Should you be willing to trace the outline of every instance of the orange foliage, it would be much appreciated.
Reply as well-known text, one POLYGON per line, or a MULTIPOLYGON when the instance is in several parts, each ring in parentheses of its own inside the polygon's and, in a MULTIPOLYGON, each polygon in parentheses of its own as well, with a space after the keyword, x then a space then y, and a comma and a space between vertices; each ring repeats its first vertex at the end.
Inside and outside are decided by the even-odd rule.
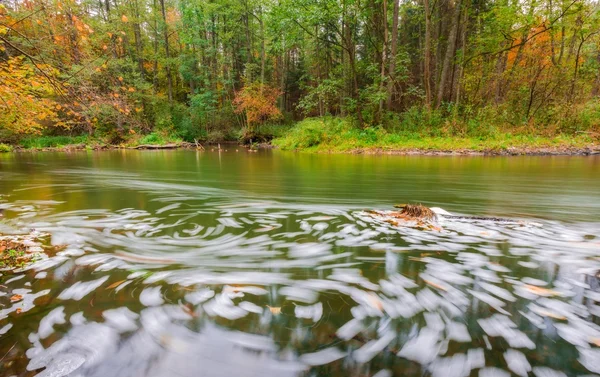
POLYGON ((167 8, 166 21, 169 24, 174 24, 180 21, 181 16, 178 10, 174 8, 169 8, 168 10, 167 8))
MULTIPOLYGON (((519 53, 519 48, 514 48, 508 51, 508 65, 511 66, 517 63, 518 66, 525 67, 534 64, 541 68, 548 68, 552 63, 552 49, 549 31, 543 32, 546 28, 543 22, 541 24, 532 28, 531 29, 524 45, 521 50, 522 58, 517 62, 516 62, 517 56, 519 53)), ((520 45, 522 41, 521 37, 515 40, 515 45, 520 45)))
MULTIPOLYGON (((24 57, 16 57, 0 63, 0 99, 0 108, 3 114, 0 118, 0 127, 10 132, 18 134, 31 134, 40 133, 45 126, 49 125, 67 128, 71 125, 61 118, 62 114, 70 115, 68 109, 64 108, 51 98, 57 95, 47 78, 43 76, 32 66, 24 61, 24 57)), ((44 65, 38 66, 48 74, 56 74, 57 72, 44 65)))
POLYGON ((238 91, 233 102, 237 113, 245 113, 249 129, 254 125, 263 123, 267 121, 280 119, 282 115, 276 104, 277 99, 281 93, 280 89, 256 82, 245 85, 242 90, 238 91))

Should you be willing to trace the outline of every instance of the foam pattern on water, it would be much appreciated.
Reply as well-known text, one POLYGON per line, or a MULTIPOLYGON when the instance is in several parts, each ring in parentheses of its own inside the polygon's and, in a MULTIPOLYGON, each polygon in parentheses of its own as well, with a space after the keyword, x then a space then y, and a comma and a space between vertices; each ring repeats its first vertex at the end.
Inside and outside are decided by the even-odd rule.
MULTIPOLYGON (((52 234, 51 243, 69 245, 66 249, 15 274, 1 275, 0 340, 4 369, 42 376, 195 376, 201 371, 208 376, 302 375, 507 376, 555 376, 600 374, 600 288, 597 274, 600 269, 600 223, 565 223, 535 220, 540 226, 523 223, 500 224, 486 221, 441 221, 442 231, 427 231, 395 226, 374 218, 360 208, 335 204, 304 204, 258 198, 239 192, 188 186, 182 183, 157 182, 105 173, 102 186, 137 191, 154 209, 81 209, 56 212, 61 201, 11 201, 5 197, 0 204, 9 215, 0 232, 30 228, 52 234), (10 302, 17 293, 23 300, 10 302)), ((75 190, 83 184, 64 189, 75 190)))

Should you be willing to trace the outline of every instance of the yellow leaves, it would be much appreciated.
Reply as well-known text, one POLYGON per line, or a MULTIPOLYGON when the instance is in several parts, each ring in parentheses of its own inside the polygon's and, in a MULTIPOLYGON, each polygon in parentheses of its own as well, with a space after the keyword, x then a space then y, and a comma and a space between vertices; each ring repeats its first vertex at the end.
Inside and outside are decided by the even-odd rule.
POLYGON ((140 112, 144 109, 136 107, 135 110, 135 112, 139 113, 140 112))
POLYGON ((123 82, 124 78, 123 80, 123 77, 118 77, 118 80, 121 82, 123 82))
POLYGON ((113 37, 113 34, 111 32, 107 32, 108 37, 111 38, 113 37))
POLYGON ((168 24, 172 24, 175 23, 180 20, 180 15, 176 8, 169 8, 167 11, 166 20, 168 24))
POLYGON ((423 280, 424 282, 429 285, 435 288, 445 291, 447 291, 447 288, 441 285, 431 281, 424 279, 423 280))
POLYGON ((128 92, 135 92, 136 91, 135 88, 131 87, 129 87, 128 90, 128 92))
POLYGON ((128 18, 127 16, 123 14, 121 17, 121 21, 124 23, 127 23, 128 22, 128 18))
POLYGON ((566 320, 566 317, 563 316, 557 313, 555 313, 545 309, 540 308, 533 311, 538 315, 547 317, 559 320, 566 320))
POLYGON ((181 309, 187 314, 192 317, 198 317, 198 314, 195 313, 191 304, 184 305, 180 304, 181 309))
POLYGON ((105 288, 108 290, 109 289, 113 289, 117 287, 122 284, 122 283, 126 281, 127 280, 122 280, 118 281, 112 284, 105 288))
POLYGON ((374 293, 370 292, 367 297, 367 299, 370 305, 375 308, 381 311, 382 309, 383 311, 383 304, 380 298, 374 293))
MULTIPOLYGON (((0 96, 9 107, 0 119, 0 128, 4 128, 13 133, 26 134, 35 134, 50 124, 59 124, 57 110, 63 108, 51 99, 55 94, 54 88, 48 81, 47 77, 43 76, 28 63, 21 58, 12 58, 7 61, 0 62, 0 71, 5 80, 0 81, 0 96)), ((44 65, 40 65, 40 69, 44 70, 50 77, 58 73, 44 65)))
POLYGON ((563 296, 560 292, 553 290, 527 284, 525 284, 524 287, 528 292, 535 294, 539 296, 547 297, 558 296, 563 296))

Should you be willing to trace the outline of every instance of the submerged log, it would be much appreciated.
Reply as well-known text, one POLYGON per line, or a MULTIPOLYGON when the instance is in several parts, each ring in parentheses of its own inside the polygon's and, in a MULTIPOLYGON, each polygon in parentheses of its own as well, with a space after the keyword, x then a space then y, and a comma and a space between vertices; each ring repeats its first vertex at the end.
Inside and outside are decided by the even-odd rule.
POLYGON ((181 145, 179 144, 169 144, 159 145, 145 144, 143 145, 139 145, 128 149, 175 149, 181 147, 181 145))

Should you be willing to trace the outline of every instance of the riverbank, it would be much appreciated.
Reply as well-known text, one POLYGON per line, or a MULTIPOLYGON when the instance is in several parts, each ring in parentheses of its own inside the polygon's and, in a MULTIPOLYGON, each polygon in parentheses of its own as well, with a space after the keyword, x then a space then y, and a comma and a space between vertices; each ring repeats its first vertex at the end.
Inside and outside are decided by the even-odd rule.
POLYGON ((133 137, 118 144, 108 144, 101 139, 88 136, 46 136, 25 138, 15 145, 0 144, 0 152, 76 151, 80 150, 147 149, 191 149, 211 151, 246 148, 253 151, 257 149, 275 148, 283 150, 310 153, 381 154, 410 155, 479 155, 500 156, 523 155, 600 155, 600 133, 594 131, 578 132, 571 134, 536 134, 532 132, 512 132, 495 130, 485 135, 475 135, 467 133, 451 134, 447 132, 426 130, 418 133, 405 130, 387 130, 380 127, 356 128, 347 120, 339 118, 308 118, 292 126, 269 127, 267 132, 257 133, 257 139, 271 141, 262 143, 246 144, 232 140, 204 140, 189 142, 172 135, 161 133, 152 133, 148 135, 133 137))
POLYGON ((390 145, 374 146, 339 145, 325 144, 303 148, 281 148, 277 144, 267 143, 260 144, 253 147, 232 142, 226 142, 214 144, 197 144, 183 142, 176 144, 164 144, 131 146, 126 146, 102 144, 68 144, 63 146, 34 148, 11 147, 0 152, 16 152, 21 153, 44 152, 104 151, 113 150, 161 150, 190 149, 210 152, 236 150, 279 149, 303 153, 326 154, 354 154, 377 155, 418 155, 441 156, 447 155, 468 156, 521 156, 525 155, 538 156, 568 155, 581 156, 600 155, 600 144, 586 141, 585 139, 577 140, 567 140, 543 138, 537 138, 531 142, 523 141, 508 146, 504 140, 481 141, 469 139, 424 138, 390 145))
POLYGON ((370 145, 359 140, 349 140, 340 143, 328 142, 306 147, 291 148, 284 143, 290 141, 285 139, 275 140, 275 146, 283 150, 291 150, 312 153, 376 154, 399 155, 459 155, 490 156, 509 156, 532 155, 538 156, 565 155, 600 155, 600 143, 594 142, 585 137, 571 138, 557 137, 553 138, 535 137, 515 137, 511 135, 504 135, 497 138, 483 140, 475 138, 460 138, 428 137, 417 139, 405 139, 400 141, 370 145))
POLYGON ((299 123, 283 136, 273 140, 271 144, 283 150, 300 151, 315 153, 387 154, 454 155, 591 155, 600 154, 600 133, 592 132, 584 132, 572 134, 537 135, 530 132, 513 133, 496 130, 485 135, 473 135, 468 133, 449 135, 438 130, 415 133, 400 129, 391 131, 378 127, 373 127, 360 129, 352 126, 345 120, 333 118, 308 119, 299 123))

